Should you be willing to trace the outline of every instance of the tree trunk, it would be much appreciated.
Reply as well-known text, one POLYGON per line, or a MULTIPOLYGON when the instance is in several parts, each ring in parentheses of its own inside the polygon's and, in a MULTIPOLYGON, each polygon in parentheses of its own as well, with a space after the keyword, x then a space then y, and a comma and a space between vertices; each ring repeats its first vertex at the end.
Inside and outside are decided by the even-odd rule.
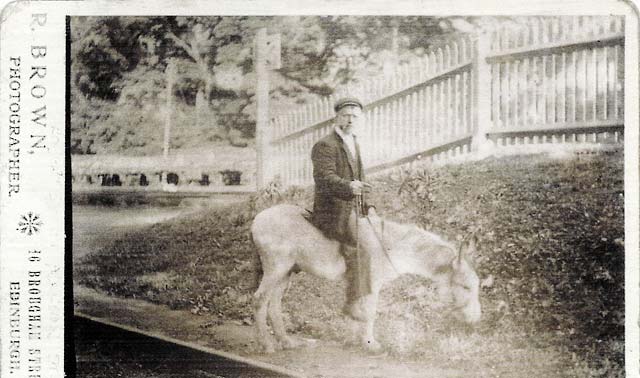
POLYGON ((204 98, 206 99, 205 103, 203 125, 206 125, 208 127, 213 128, 215 135, 222 139, 226 139, 227 133, 223 126, 218 124, 214 109, 212 105, 212 98, 211 93, 214 85, 213 80, 214 80, 210 73, 207 73, 205 79, 204 98))
POLYGON ((207 101, 205 98, 205 94, 204 89, 199 89, 196 96, 196 101, 195 105, 196 109, 196 128, 202 129, 206 127, 208 120, 207 101))

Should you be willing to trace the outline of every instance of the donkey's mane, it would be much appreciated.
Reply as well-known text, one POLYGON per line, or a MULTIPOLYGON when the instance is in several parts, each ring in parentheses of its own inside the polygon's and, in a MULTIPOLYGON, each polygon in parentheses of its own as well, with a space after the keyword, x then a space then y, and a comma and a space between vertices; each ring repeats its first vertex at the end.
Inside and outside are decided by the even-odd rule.
MULTIPOLYGON (((384 222, 385 233, 391 233, 392 237, 396 238, 404 235, 408 236, 411 234, 419 234, 422 230, 418 226, 412 223, 408 223, 404 224, 391 220, 380 218, 380 221, 384 222)), ((379 224, 375 226, 378 228, 382 226, 379 224)))
MULTIPOLYGON (((408 223, 404 224, 394 221, 384 219, 384 233, 388 232, 392 234, 391 237, 396 240, 401 240, 410 238, 423 239, 429 239, 430 242, 434 244, 455 248, 452 243, 447 241, 438 235, 434 233, 424 229, 413 223, 408 223)), ((376 230, 380 232, 380 229, 376 230)))

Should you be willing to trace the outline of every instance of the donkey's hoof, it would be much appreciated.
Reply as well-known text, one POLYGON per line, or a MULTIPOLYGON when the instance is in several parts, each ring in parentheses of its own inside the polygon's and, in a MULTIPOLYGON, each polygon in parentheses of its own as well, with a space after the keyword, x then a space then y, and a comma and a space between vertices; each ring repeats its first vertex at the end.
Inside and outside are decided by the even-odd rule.
POLYGON ((276 350, 275 346, 273 342, 263 342, 262 344, 263 352, 266 354, 271 354, 275 352, 276 350))
POLYGON ((381 344, 374 340, 368 340, 364 342, 364 346, 367 352, 373 354, 379 354, 383 352, 383 348, 382 348, 381 344))
POLYGON ((303 342, 293 337, 285 337, 281 342, 283 349, 294 349, 303 346, 303 342))

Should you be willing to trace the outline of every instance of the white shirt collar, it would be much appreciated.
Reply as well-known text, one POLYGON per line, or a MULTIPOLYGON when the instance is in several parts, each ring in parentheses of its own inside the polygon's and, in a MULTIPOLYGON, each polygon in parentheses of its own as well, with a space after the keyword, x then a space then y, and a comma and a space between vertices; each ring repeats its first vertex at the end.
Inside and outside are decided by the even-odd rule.
POLYGON ((351 133, 351 135, 348 135, 343 132, 340 128, 336 126, 334 128, 337 134, 339 135, 343 142, 347 147, 352 156, 352 157, 356 157, 357 153, 357 150, 355 144, 355 134, 351 133))
MULTIPOLYGON (((349 135, 345 134, 338 126, 335 126, 334 129, 338 135, 342 138, 342 139, 344 142, 349 135)), ((352 138, 356 137, 355 133, 352 132, 350 135, 352 138)))

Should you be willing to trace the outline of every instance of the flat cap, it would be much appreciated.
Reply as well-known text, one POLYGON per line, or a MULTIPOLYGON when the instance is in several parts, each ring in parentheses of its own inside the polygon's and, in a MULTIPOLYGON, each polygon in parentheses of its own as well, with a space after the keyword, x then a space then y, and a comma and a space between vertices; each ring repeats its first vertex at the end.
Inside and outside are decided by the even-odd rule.
POLYGON ((334 111, 337 112, 344 107, 349 106, 356 106, 360 108, 360 109, 364 109, 362 104, 357 98, 353 97, 343 97, 336 101, 334 105, 334 111))

